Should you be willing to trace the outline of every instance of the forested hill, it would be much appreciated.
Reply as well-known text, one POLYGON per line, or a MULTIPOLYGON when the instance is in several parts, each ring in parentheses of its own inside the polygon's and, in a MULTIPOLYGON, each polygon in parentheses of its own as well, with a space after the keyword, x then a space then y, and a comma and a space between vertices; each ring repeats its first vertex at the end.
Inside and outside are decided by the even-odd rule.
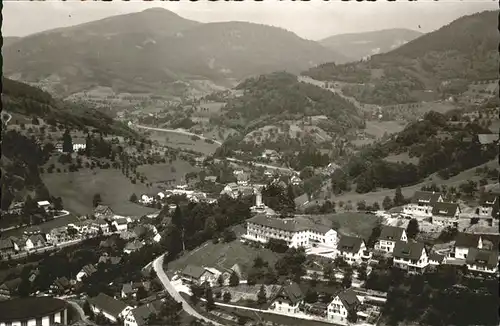
POLYGON ((433 91, 442 98, 464 92, 468 84, 474 81, 498 79, 498 46, 500 39, 497 27, 499 11, 485 11, 480 13, 462 17, 435 31, 424 35, 388 53, 372 56, 370 60, 340 65, 333 63, 322 64, 303 73, 315 79, 328 81, 334 80, 363 85, 355 85, 347 86, 343 89, 346 94, 354 97, 361 102, 385 105, 420 101, 418 94, 424 91, 433 91))
POLYGON ((355 106, 341 97, 332 92, 310 84, 299 82, 297 76, 284 72, 276 72, 270 74, 248 79, 238 85, 237 89, 243 91, 243 95, 229 100, 224 109, 224 118, 231 121, 242 129, 248 132, 258 127, 268 124, 281 122, 285 120, 294 120, 309 116, 322 115, 326 116, 337 126, 338 130, 360 126, 363 122, 355 106))
POLYGON ((108 115, 93 108, 80 104, 64 102, 55 99, 48 93, 40 89, 21 82, 2 77, 2 107, 8 112, 16 113, 28 116, 33 116, 41 118, 50 124, 58 123, 68 127, 74 127, 80 129, 86 127, 94 127, 98 132, 120 135, 130 137, 138 137, 135 132, 123 124, 114 120, 108 115))
MULTIPOLYGON (((431 174, 436 173, 440 178, 447 179, 463 171, 495 159, 497 152, 496 144, 482 145, 478 142, 478 134, 492 133, 483 127, 475 123, 459 121, 459 117, 452 114, 447 116, 430 111, 421 121, 410 124, 401 132, 392 136, 387 142, 377 144, 362 151, 352 158, 344 169, 353 182, 356 183, 356 191, 363 193, 371 191, 379 187, 388 188, 416 184, 431 174), (389 155, 407 154, 409 159, 402 162, 394 162, 386 160, 389 155), (407 163, 414 160, 417 162, 407 163)), ((339 173, 338 177, 343 177, 339 173)))

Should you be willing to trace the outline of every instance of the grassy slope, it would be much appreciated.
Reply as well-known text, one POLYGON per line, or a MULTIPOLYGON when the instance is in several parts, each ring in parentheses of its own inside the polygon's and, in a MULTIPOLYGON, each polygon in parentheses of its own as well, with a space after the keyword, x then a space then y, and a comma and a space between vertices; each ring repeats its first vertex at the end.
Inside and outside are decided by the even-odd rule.
POLYGON ((210 155, 214 153, 214 151, 220 146, 214 143, 210 144, 201 139, 197 140, 192 140, 190 136, 177 133, 162 131, 151 131, 149 138, 154 141, 158 141, 160 145, 187 150, 191 150, 202 153, 205 155, 210 155))

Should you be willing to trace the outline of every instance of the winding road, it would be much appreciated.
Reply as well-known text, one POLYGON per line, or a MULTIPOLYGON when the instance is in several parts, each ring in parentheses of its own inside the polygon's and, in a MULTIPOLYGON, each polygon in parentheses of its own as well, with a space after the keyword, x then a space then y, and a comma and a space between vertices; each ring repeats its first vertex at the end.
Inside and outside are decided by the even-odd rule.
POLYGON ((163 268, 164 255, 162 255, 154 260, 152 265, 158 277, 162 283, 164 287, 168 292, 171 296, 175 300, 182 303, 183 310, 190 315, 196 318, 216 326, 224 326, 216 322, 205 317, 200 314, 193 308, 190 305, 179 293, 174 287, 171 283, 163 268))

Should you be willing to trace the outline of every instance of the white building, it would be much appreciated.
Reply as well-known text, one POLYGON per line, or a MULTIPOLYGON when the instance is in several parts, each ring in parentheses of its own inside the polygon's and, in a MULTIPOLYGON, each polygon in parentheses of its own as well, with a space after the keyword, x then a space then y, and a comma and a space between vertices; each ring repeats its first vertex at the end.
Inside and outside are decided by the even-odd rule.
POLYGON ((116 323, 119 318, 124 318, 132 308, 123 302, 115 299, 101 292, 98 296, 87 299, 90 307, 94 314, 101 314, 112 323, 116 323))
POLYGON ((429 264, 427 251, 423 243, 419 242, 410 241, 408 242, 398 241, 395 246, 393 253, 393 266, 409 271, 407 272, 423 273, 425 269, 429 264))
POLYGON ((342 325, 347 325, 349 312, 356 313, 357 309, 362 304, 360 300, 356 294, 352 289, 348 289, 336 295, 328 306, 327 311, 327 317, 328 321, 334 323, 342 325))
POLYGON ((432 223, 437 225, 454 227, 458 226, 459 215, 461 211, 459 205, 455 203, 438 202, 434 204, 432 211, 432 223))
POLYGON ((496 274, 498 271, 498 260, 499 252, 493 250, 474 248, 470 248, 466 259, 466 263, 469 271, 477 273, 492 274, 496 274))
POLYGON ((112 225, 115 227, 117 231, 115 232, 120 232, 127 231, 128 227, 128 220, 125 218, 120 218, 112 221, 112 225))
POLYGON ((284 314, 290 315, 299 314, 300 312, 300 304, 302 303, 304 296, 298 284, 292 283, 282 287, 279 291, 270 305, 269 310, 284 314))
POLYGON ((338 255, 342 257, 349 264, 362 264, 363 260, 367 260, 371 258, 371 253, 367 250, 365 242, 362 238, 350 236, 342 236, 339 241, 337 247, 338 255))
POLYGON ((332 248, 335 248, 337 244, 337 232, 334 230, 319 224, 317 224, 307 218, 298 216, 286 219, 267 216, 263 214, 258 214, 247 221, 247 233, 241 237, 243 241, 253 241, 262 243, 266 243, 271 239, 273 239, 285 241, 289 248, 295 248, 302 247, 307 248, 313 246, 320 245, 332 248))
POLYGON ((484 194, 483 193, 483 197, 480 203, 479 210, 479 215, 482 216, 492 216, 493 208, 496 205, 498 205, 498 194, 488 193, 484 194))
POLYGON ((76 142, 75 144, 75 141, 72 145, 73 147, 73 151, 76 152, 81 149, 81 150, 85 150, 86 148, 86 144, 85 142, 81 143, 82 142, 76 142))
POLYGON ((373 249, 383 251, 387 253, 392 254, 396 243, 396 241, 402 241, 406 242, 408 240, 405 229, 403 228, 385 225, 383 225, 381 231, 380 237, 376 242, 373 249))
POLYGON ((403 213, 415 217, 431 217, 434 204, 438 202, 443 202, 443 198, 441 194, 436 192, 420 191, 416 191, 412 198, 411 202, 403 207, 403 213))
POLYGON ((145 205, 153 203, 154 199, 154 198, 145 194, 144 194, 142 196, 141 194, 140 202, 143 204, 147 204, 145 205))
POLYGON ((49 201, 38 201, 37 203, 38 207, 44 209, 46 211, 50 208, 51 204, 49 201))

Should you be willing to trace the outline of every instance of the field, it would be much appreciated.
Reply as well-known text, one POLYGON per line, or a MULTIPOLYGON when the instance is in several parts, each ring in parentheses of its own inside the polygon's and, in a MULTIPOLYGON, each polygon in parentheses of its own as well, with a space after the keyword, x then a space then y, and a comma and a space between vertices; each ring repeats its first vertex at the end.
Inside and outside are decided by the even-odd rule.
POLYGON ((219 115, 221 113, 221 109, 224 107, 225 103, 223 102, 209 102, 207 103, 203 103, 198 106, 200 107, 196 107, 193 116, 198 117, 210 117, 215 115, 219 115))
POLYGON ((216 268, 218 267, 229 268, 238 263, 241 266, 251 266, 255 258, 259 256, 273 266, 279 258, 279 254, 275 253, 270 250, 262 248, 254 248, 244 244, 237 240, 230 243, 221 243, 215 244, 210 241, 207 242, 200 247, 169 263, 168 266, 168 273, 171 274, 181 270, 189 264, 216 268))
MULTIPOLYGON (((438 185, 444 185, 458 187, 458 185, 468 180, 478 181, 482 177, 474 175, 476 167, 465 171, 447 180, 443 180, 439 177, 435 175, 430 176, 424 181, 418 184, 406 187, 402 187, 402 195, 407 198, 413 196, 414 192, 418 190, 425 185, 429 185, 434 182, 438 185)), ((380 189, 382 190, 361 194, 357 193, 353 190, 351 192, 332 197, 332 200, 337 203, 340 201, 346 202, 351 201, 354 205, 361 200, 365 200, 367 204, 373 204, 375 201, 381 204, 385 196, 394 197, 395 189, 380 189)), ((493 160, 480 166, 487 166, 491 168, 498 168, 498 161, 493 160)))
MULTIPOLYGON (((260 289, 261 285, 259 284, 253 285, 241 284, 235 287, 224 287, 222 292, 231 292, 231 303, 237 303, 241 300, 244 301, 248 300, 257 301, 257 295, 260 289)), ((266 295, 269 297, 274 297, 279 289, 280 289, 280 285, 265 285, 266 295)))
MULTIPOLYGON (((69 223, 73 223, 78 221, 77 217, 73 214, 69 214, 69 215, 58 218, 35 226, 35 227, 40 228, 41 232, 49 231, 55 228, 67 225, 69 223)), ((18 236, 22 235, 25 230, 34 226, 30 226, 31 227, 24 227, 3 232, 2 233, 2 237, 14 236, 18 236)))
POLYGON ((42 178, 52 196, 62 197, 64 208, 77 215, 83 215, 92 213, 93 209, 92 204, 93 196, 98 193, 100 194, 104 205, 110 206, 116 214, 130 216, 147 214, 156 211, 153 209, 134 204, 129 201, 130 196, 134 193, 138 195, 145 193, 157 193, 159 189, 154 188, 149 188, 144 184, 139 183, 134 184, 118 170, 81 170, 77 172, 65 173, 42 174, 42 178))
POLYGON ((210 144, 201 139, 193 140, 190 135, 187 135, 173 132, 163 131, 150 131, 150 135, 149 138, 153 141, 157 141, 161 145, 187 150, 199 152, 205 155, 212 155, 219 146, 214 143, 210 144))
POLYGON ((393 121, 366 121, 366 127, 365 132, 376 137, 377 138, 381 138, 385 133, 389 134, 396 133, 404 129, 404 124, 401 124, 401 122, 393 121))
POLYGON ((162 181, 176 179, 175 184, 180 184, 184 179, 185 174, 191 172, 198 172, 199 168, 191 166, 188 162, 181 160, 177 160, 172 162, 172 164, 167 163, 163 163, 151 165, 142 165, 137 168, 137 171, 144 174, 148 180, 154 184, 162 181))

